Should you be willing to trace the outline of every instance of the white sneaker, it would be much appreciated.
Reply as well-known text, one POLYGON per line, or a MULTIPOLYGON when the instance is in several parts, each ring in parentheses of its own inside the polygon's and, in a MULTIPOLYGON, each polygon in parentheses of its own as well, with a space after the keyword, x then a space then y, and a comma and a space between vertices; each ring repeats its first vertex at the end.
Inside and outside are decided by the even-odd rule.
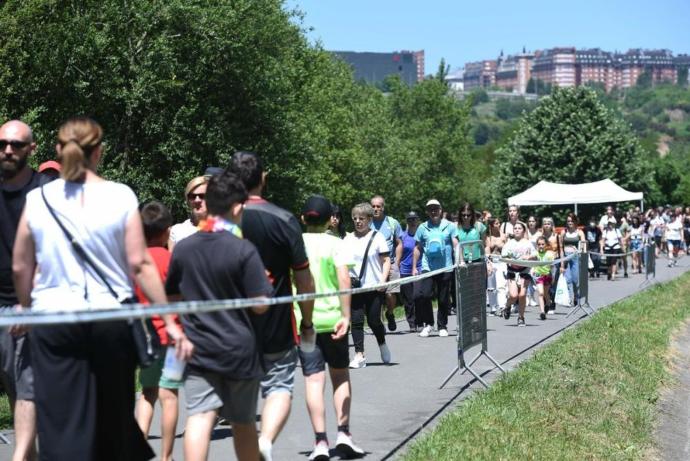
POLYGON ((347 434, 343 432, 338 432, 336 443, 336 449, 343 455, 343 459, 350 459, 363 457, 365 455, 365 451, 359 447, 355 445, 350 434, 347 434))
POLYGON ((424 326, 419 334, 419 337, 428 337, 433 329, 434 328, 429 325, 425 326, 424 326))
POLYGON ((356 354, 353 360, 349 363, 349 368, 354 369, 366 368, 366 357, 362 355, 356 354))
POLYGON ((327 461, 330 459, 329 448, 327 441, 321 441, 316 443, 313 450, 308 459, 310 461, 327 461))
POLYGON ((260 454, 260 459, 263 461, 272 461, 272 442, 260 436, 258 439, 258 442, 260 454))
POLYGON ((379 345, 380 353, 382 362, 385 364, 389 364, 391 361, 391 353, 386 343, 379 345))
POLYGON ((440 329, 438 333, 438 336, 441 337, 448 337, 448 333, 447 329, 440 329))

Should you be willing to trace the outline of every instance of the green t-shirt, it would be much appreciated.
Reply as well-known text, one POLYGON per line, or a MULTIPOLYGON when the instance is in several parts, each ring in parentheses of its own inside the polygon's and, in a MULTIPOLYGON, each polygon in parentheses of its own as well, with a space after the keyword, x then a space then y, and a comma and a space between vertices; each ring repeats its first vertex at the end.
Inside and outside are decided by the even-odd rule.
MULTIPOLYGON (((341 239, 324 233, 304 233, 303 238, 309 262, 310 271, 314 280, 316 293, 325 293, 339 290, 339 284, 337 274, 337 267, 344 266, 354 266, 353 258, 341 239)), ((314 301, 313 320, 315 331, 318 333, 333 332, 335 325, 342 317, 339 297, 333 297, 319 298, 314 301)), ((301 320, 301 313, 296 305, 295 314, 297 325, 301 320)))
MULTIPOLYGON (((546 262, 550 262, 554 260, 554 254, 550 251, 547 250, 543 252, 537 252, 537 257, 539 261, 546 262)), ((547 265, 545 266, 535 266, 533 270, 534 270, 535 275, 540 276, 549 275, 551 271, 551 265, 547 265)))

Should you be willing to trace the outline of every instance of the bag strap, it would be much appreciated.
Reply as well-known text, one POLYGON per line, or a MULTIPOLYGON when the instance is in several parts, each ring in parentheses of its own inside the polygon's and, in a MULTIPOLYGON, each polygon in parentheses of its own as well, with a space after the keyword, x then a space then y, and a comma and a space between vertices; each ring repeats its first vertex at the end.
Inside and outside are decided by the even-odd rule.
POLYGON ((359 280, 361 281, 364 275, 366 268, 368 257, 368 253, 373 240, 377 232, 378 231, 374 230, 370 238, 366 248, 361 268, 360 269, 359 276, 359 280))
POLYGON ((101 280, 115 299, 119 301, 118 295, 109 283, 104 275, 89 256, 81 245, 60 220, 53 209, 48 202, 44 192, 44 187, 41 185, 41 196, 49 212, 65 235, 76 253, 83 259, 85 263, 91 267, 101 280))

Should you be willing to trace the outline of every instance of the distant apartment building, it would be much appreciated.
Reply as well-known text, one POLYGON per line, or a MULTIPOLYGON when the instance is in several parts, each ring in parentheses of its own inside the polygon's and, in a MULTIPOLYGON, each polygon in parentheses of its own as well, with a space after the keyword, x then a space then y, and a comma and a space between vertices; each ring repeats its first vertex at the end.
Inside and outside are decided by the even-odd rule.
POLYGON ((575 84, 578 86, 593 83, 602 83, 608 93, 613 87, 620 86, 620 77, 615 66, 615 59, 612 53, 606 52, 598 48, 588 49, 576 50, 575 55, 575 84))
POLYGON ((531 77, 532 63, 534 55, 527 53, 523 48, 523 53, 516 55, 508 56, 504 58, 502 52, 497 61, 497 66, 495 82, 496 86, 506 91, 510 91, 520 94, 525 94, 527 89, 527 85, 531 77))
POLYGON ((456 91, 464 91, 464 69, 457 69, 450 72, 446 75, 445 80, 451 90, 456 91))
POLYGON ((628 88, 636 85, 640 76, 647 71, 650 74, 652 83, 673 82, 677 81, 677 70, 671 50, 650 50, 632 49, 625 53, 616 55, 617 60, 616 65, 620 74, 618 86, 622 88, 628 88))
POLYGON ((496 80, 497 60, 482 60, 484 61, 473 62, 465 64, 464 81, 464 87, 465 91, 470 91, 475 88, 488 88, 496 85, 496 80))
POLYGON ((560 47, 528 53, 523 49, 523 53, 505 57, 502 52, 496 61, 485 60, 466 64, 465 79, 465 88, 496 86, 508 91, 525 94, 530 79, 538 80, 551 86, 570 87, 596 83, 603 85, 606 91, 610 91, 614 88, 628 88, 636 85, 641 75, 648 74, 652 83, 676 82, 678 74, 678 69, 690 66, 690 55, 681 55, 674 58, 670 50, 652 50, 632 49, 624 53, 611 53, 598 48, 586 49, 577 49, 573 47, 560 47))
POLYGON ((532 69, 532 78, 536 79, 553 86, 566 87, 572 87, 576 85, 576 50, 573 46, 566 48, 556 48, 545 50, 540 50, 535 53, 532 69))
POLYGON ((418 51, 400 51, 388 53, 366 52, 334 51, 332 53, 352 66, 355 80, 363 80, 371 84, 375 84, 383 82, 385 78, 391 75, 398 75, 402 81, 411 86, 424 79, 424 50, 418 51))

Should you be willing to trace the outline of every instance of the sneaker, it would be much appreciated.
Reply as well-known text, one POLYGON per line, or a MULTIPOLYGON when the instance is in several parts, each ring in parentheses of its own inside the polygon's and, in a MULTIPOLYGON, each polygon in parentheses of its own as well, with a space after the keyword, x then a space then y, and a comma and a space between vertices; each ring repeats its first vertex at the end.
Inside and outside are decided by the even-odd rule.
POLYGON ((336 443, 336 449, 343 455, 343 459, 351 459, 363 457, 365 455, 365 451, 356 445, 354 443, 350 434, 342 432, 338 432, 336 443))
POLYGON ((505 320, 509 319, 511 314, 511 308, 509 307, 504 307, 502 313, 505 320))
POLYGON ((410 326, 409 329, 409 333, 417 333, 418 331, 418 327, 414 326, 410 326))
POLYGON ((397 325, 395 317, 393 312, 386 312, 385 316, 386 316, 389 331, 396 331, 397 327, 397 325))
POLYGON ((443 328, 441 328, 440 330, 439 328, 438 335, 440 337, 448 337, 448 333, 447 329, 443 328))
POLYGON ((358 355, 356 354, 353 360, 349 363, 349 368, 354 369, 366 368, 366 357, 362 355, 358 355))
POLYGON ((258 439, 258 443, 259 447, 261 461, 272 461, 272 442, 260 436, 258 439))
POLYGON ((517 326, 520 327, 524 327, 526 326, 525 321, 525 319, 521 317, 518 317, 517 322, 517 326))
POLYGON ((546 318, 546 313, 542 312, 541 314, 540 312, 540 318, 541 320, 545 320, 546 318))
POLYGON ((432 331, 433 329, 433 327, 429 325, 425 326, 424 326, 419 334, 419 337, 428 337, 432 331))
POLYGON ((330 458, 328 442, 324 441, 320 441, 315 444, 314 448, 308 459, 310 461, 326 461, 330 460, 330 458))
POLYGON ((494 305, 494 307, 491 307, 491 309, 490 314, 494 316, 498 315, 497 314, 497 309, 494 305))
POLYGON ((628 278, 629 276, 627 272, 624 273, 624 278, 628 278))
POLYGON ((391 361, 391 353, 386 343, 379 345, 380 353, 382 362, 385 364, 389 364, 391 361))

